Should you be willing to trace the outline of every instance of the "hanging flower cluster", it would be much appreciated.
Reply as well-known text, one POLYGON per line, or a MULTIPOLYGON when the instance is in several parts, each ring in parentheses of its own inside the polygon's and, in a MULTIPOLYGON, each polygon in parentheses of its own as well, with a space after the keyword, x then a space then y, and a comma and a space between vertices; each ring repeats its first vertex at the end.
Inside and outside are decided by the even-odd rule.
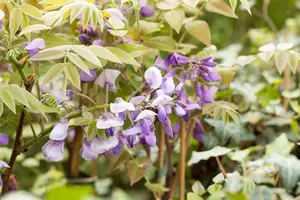
MULTIPOLYGON (((5 134, 0 133, 0 145, 7 145, 9 142, 9 137, 5 134)), ((8 164, 5 162, 1 160, 0 161, 0 169, 5 168, 10 168, 8 164)), ((0 177, 0 186, 2 186, 1 174, 0 177)))
MULTIPOLYGON (((207 82, 216 82, 221 80, 220 76, 212 69, 217 65, 210 57, 203 59, 194 58, 192 62, 187 57, 177 53, 173 53, 164 60, 159 56, 156 60, 155 65, 147 69, 144 74, 145 86, 148 92, 146 95, 135 96, 126 101, 119 97, 109 104, 109 110, 103 114, 98 118, 96 126, 98 130, 103 130, 105 134, 95 136, 93 139, 84 138, 82 148, 80 152, 81 156, 86 160, 95 160, 99 154, 112 155, 120 153, 124 146, 127 145, 132 149, 136 143, 140 143, 151 147, 156 145, 155 124, 156 119, 164 125, 165 134, 172 138, 179 130, 180 126, 178 122, 172 127, 169 117, 173 111, 177 116, 182 117, 187 121, 190 117, 191 111, 198 109, 204 104, 213 102, 213 97, 217 90, 215 86, 207 86, 197 81, 200 78, 207 82), (187 81, 193 81, 195 86, 196 93, 199 98, 199 102, 193 102, 188 99, 186 90, 184 86, 187 81), (131 121, 131 125, 128 129, 123 129, 123 125, 126 120, 131 121), (177 81, 178 75, 182 77, 177 81), (175 82, 179 83, 176 86, 175 82), (181 70, 186 68, 188 70, 181 70)), ((43 146, 43 154, 48 160, 57 161, 63 159, 64 155, 64 141, 68 135, 68 120, 62 117, 59 122, 55 125, 49 136, 50 140, 43 146)), ((112 69, 104 69, 98 77, 96 70, 91 70, 91 75, 80 73, 81 82, 93 82, 103 88, 110 90, 116 90, 116 80, 120 74, 120 71, 112 69)), ((194 138, 202 142, 204 130, 200 121, 196 121, 194 132, 194 138)))

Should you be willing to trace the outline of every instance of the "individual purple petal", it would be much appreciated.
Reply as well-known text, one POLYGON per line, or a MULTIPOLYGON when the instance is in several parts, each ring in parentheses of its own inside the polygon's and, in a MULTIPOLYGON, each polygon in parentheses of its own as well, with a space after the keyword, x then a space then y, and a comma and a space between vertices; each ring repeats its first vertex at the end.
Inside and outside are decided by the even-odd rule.
POLYGON ((148 143, 148 145, 153 147, 154 146, 156 145, 156 137, 154 133, 152 133, 148 135, 145 135, 145 141, 147 145, 148 143))
POLYGON ((168 120, 166 112, 164 106, 160 105, 158 107, 157 105, 158 114, 158 118, 160 122, 166 122, 168 120))
POLYGON ((51 132, 49 136, 50 139, 55 140, 63 140, 67 137, 68 131, 68 120, 65 118, 61 118, 59 122, 54 125, 54 127, 51 132))
POLYGON ((161 70, 165 71, 169 71, 169 68, 166 64, 165 66, 165 61, 163 60, 161 56, 158 56, 156 59, 154 66, 161 70))
POLYGON ((202 59, 201 62, 207 62, 211 60, 212 58, 212 56, 208 56, 208 57, 202 59))
POLYGON ((97 83, 100 87, 104 88, 107 83, 110 89, 115 89, 115 82, 116 78, 120 75, 120 71, 116 70, 108 69, 104 69, 101 73, 97 78, 95 82, 96 85, 97 83))
POLYGON ((92 82, 96 79, 97 75, 97 73, 96 69, 93 69, 89 71, 90 73, 90 75, 83 71, 80 71, 79 73, 80 79, 82 83, 87 83, 92 82))
POLYGON ((57 104, 61 104, 65 101, 70 100, 72 96, 72 92, 69 90, 66 91, 66 95, 64 95, 62 91, 58 90, 50 89, 49 85, 45 85, 41 88, 44 93, 46 93, 51 94, 56 100, 57 104))
POLYGON ((203 135, 205 131, 203 126, 201 122, 198 120, 197 120, 194 128, 193 137, 199 142, 203 142, 203 137, 204 137, 203 135))
POLYGON ((38 49, 45 48, 45 41, 41 38, 37 38, 32 41, 28 43, 25 43, 25 50, 29 52, 30 56, 31 57, 32 57, 40 52, 39 51, 38 49))
POLYGON ((128 136, 137 134, 142 132, 141 127, 139 126, 133 126, 128 129, 123 131, 122 133, 124 136, 128 136))
POLYGON ((187 110, 189 111, 198 109, 199 111, 201 108, 201 106, 197 103, 192 102, 188 102, 187 105, 187 110))
POLYGON ((179 101, 184 104, 188 103, 187 102, 187 94, 185 89, 183 88, 179 94, 178 97, 178 101, 179 101))
POLYGON ((180 130, 180 122, 178 122, 180 121, 176 122, 172 129, 174 135, 178 134, 180 130))
POLYGON ((89 35, 82 33, 84 34, 80 34, 78 37, 79 40, 81 44, 88 45, 94 44, 93 43, 93 41, 92 37, 88 36, 89 35))
POLYGON ((90 160, 96 160, 98 158, 98 154, 97 153, 92 151, 91 146, 91 141, 87 141, 86 138, 85 138, 83 142, 83 145, 80 151, 80 154, 82 158, 89 161, 90 160))
POLYGON ((212 86, 209 88, 206 87, 208 86, 201 86, 202 97, 201 98, 201 104, 211 103, 214 102, 213 95, 214 97, 214 95, 217 91, 217 87, 213 86, 212 86))
POLYGON ((161 72, 158 68, 154 67, 149 67, 151 68, 148 68, 145 72, 144 76, 147 84, 151 89, 156 89, 160 87, 162 82, 162 77, 161 72))
POLYGON ((174 137, 173 132, 173 131, 170 120, 168 119, 164 124, 163 123, 164 127, 166 135, 167 135, 172 138, 174 137))
POLYGON ((0 169, 3 168, 10 168, 10 166, 5 162, 1 160, 0 161, 0 169))
POLYGON ((124 122, 125 121, 123 121, 118 117, 111 116, 111 117, 104 116, 102 117, 101 118, 97 120, 97 128, 100 129, 107 129, 111 127, 116 127, 123 126, 124 122))
POLYGON ((202 93, 201 84, 199 82, 195 82, 195 91, 198 97, 202 98, 202 93))
POLYGON ((140 128, 141 126, 141 131, 144 135, 148 135, 152 133, 152 123, 151 121, 147 119, 144 119, 142 120, 139 121, 140 128))
POLYGON ((94 43, 91 44, 99 46, 104 46, 104 42, 102 40, 98 39, 92 42, 94 43))
POLYGON ((186 109, 185 109, 180 105, 177 103, 174 105, 174 109, 176 113, 178 116, 182 116, 186 115, 187 112, 186 109))
POLYGON ((127 120, 126 119, 126 111, 118 113, 119 118, 123 121, 127 120))
POLYGON ((151 104, 151 107, 155 107, 155 106, 167 104, 169 102, 173 100, 173 98, 167 95, 159 95, 159 96, 155 98, 151 104))
POLYGON ((117 146, 119 142, 119 139, 116 137, 110 137, 109 139, 105 139, 101 140, 97 137, 91 141, 91 150, 99 154, 103 153, 117 146))
POLYGON ((156 113, 150 110, 143 110, 136 118, 134 121, 136 122, 138 121, 146 118, 150 119, 154 119, 154 116, 157 115, 156 113))
POLYGON ((0 145, 4 145, 8 144, 10 140, 8 135, 0 133, 0 145))
POLYGON ((174 81, 172 77, 169 77, 171 78, 167 78, 162 84, 161 87, 163 90, 165 94, 170 94, 174 91, 175 87, 174 81))
POLYGON ((180 54, 176 52, 175 53, 168 55, 165 61, 165 65, 169 66, 170 65, 176 66, 177 65, 186 65, 190 63, 189 59, 187 57, 180 54))
POLYGON ((49 140, 42 148, 42 152, 46 159, 57 162, 58 161, 62 160, 64 157, 64 142, 63 140, 59 141, 53 140, 49 140))
POLYGON ((122 21, 127 22, 127 19, 126 19, 121 11, 115 8, 109 8, 104 10, 106 12, 107 12, 113 16, 117 17, 118 19, 122 21))
POLYGON ((212 71, 210 71, 209 73, 208 71, 208 76, 211 80, 213 82, 218 82, 222 80, 221 76, 216 72, 212 71))
POLYGON ((119 141, 118 145, 113 148, 108 152, 110 152, 114 155, 118 155, 122 150, 124 146, 124 142, 123 144, 122 140, 119 139, 119 141))
POLYGON ((150 16, 154 15, 155 12, 154 9, 148 6, 142 6, 140 10, 140 14, 145 17, 150 17, 150 16))
POLYGON ((186 80, 186 75, 183 75, 180 80, 179 84, 176 86, 175 90, 175 94, 178 95, 179 95, 179 94, 181 91, 183 87, 186 80))
POLYGON ((137 136, 135 135, 130 135, 127 137, 127 141, 131 149, 132 147, 133 149, 136 140, 137 138, 137 136))
POLYGON ((135 111, 135 108, 133 104, 131 103, 126 102, 121 98, 120 97, 115 99, 115 103, 111 103, 110 106, 110 111, 113 113, 120 113, 126 111, 126 110, 131 111, 135 111))
POLYGON ((115 128, 113 127, 109 127, 111 128, 105 129, 106 133, 110 136, 114 136, 115 132, 115 128))

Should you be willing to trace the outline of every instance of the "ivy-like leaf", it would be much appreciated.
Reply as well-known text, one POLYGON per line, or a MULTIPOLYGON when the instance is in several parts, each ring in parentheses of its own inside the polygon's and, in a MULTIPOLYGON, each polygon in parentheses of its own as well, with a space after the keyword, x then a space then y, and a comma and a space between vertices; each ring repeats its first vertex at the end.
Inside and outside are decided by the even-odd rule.
POLYGON ((223 15, 228 16, 226 17, 238 18, 234 11, 231 7, 226 4, 224 0, 210 0, 206 5, 206 10, 223 15))
POLYGON ((119 155, 112 156, 110 159, 110 162, 108 168, 108 174, 124 165, 131 157, 130 153, 127 151, 126 150, 122 151, 119 155))

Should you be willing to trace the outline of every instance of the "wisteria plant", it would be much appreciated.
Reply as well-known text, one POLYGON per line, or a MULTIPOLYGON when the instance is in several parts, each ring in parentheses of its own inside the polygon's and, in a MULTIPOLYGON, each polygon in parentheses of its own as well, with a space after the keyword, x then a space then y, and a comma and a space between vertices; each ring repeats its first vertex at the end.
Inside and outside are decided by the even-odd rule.
MULTIPOLYGON (((239 2, 251 14, 250 4, 245 0, 231 0, 227 2, 223 0, 161 0, 157 1, 137 0, 40 0, 0 0, 0 71, 4 71, 0 75, 0 144, 11 146, 11 154, 7 160, 0 160, 2 195, 17 189, 20 178, 15 173, 15 165, 19 157, 36 157, 40 151, 45 159, 62 169, 71 183, 82 179, 82 163, 87 163, 90 167, 85 169, 83 173, 97 181, 97 172, 103 169, 99 159, 109 160, 108 173, 126 167, 131 186, 144 178, 145 185, 152 193, 155 199, 181 199, 196 200, 204 198, 205 189, 199 181, 194 184, 191 192, 187 193, 190 184, 186 179, 186 169, 193 164, 214 157, 221 173, 213 180, 214 184, 207 189, 211 199, 233 199, 229 195, 247 195, 255 184, 253 180, 245 180, 239 174, 226 172, 219 156, 231 153, 232 149, 217 145, 209 151, 196 152, 194 142, 203 143, 205 130, 204 120, 211 125, 220 122, 230 133, 230 126, 240 123, 239 111, 242 109, 223 95, 230 91, 229 86, 239 68, 254 62, 269 61, 273 56, 278 70, 281 74, 288 66, 295 74, 300 56, 291 43, 280 43, 276 46, 270 43, 259 48, 255 55, 239 56, 231 66, 222 65, 214 59, 215 49, 211 42, 211 35, 209 25, 204 19, 207 12, 237 18, 235 11, 239 2), (219 96, 215 99, 218 89, 222 89, 219 96), (243 182, 244 188, 240 188, 239 182, 243 182)), ((240 162, 242 167, 246 168, 240 157, 245 155, 236 150, 230 159, 240 162)), ((244 154, 259 151, 260 147, 256 146, 244 154)), ((292 106, 299 111, 299 107, 294 101, 292 106)))

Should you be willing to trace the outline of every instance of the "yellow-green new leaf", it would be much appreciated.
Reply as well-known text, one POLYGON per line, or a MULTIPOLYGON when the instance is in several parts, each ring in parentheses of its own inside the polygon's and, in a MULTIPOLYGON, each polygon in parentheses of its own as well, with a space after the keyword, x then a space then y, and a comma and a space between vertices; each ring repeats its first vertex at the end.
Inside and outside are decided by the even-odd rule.
POLYGON ((183 4, 184 2, 185 4, 194 8, 199 4, 200 0, 183 0, 183 4))
POLYGON ((206 10, 223 15, 234 18, 238 18, 236 14, 234 12, 233 8, 226 4, 224 0, 210 0, 206 5, 206 10))
POLYGON ((281 74, 288 63, 289 61, 289 53, 285 51, 278 51, 274 53, 275 62, 276 66, 280 74, 281 74))
POLYGON ((164 17, 167 23, 174 29, 175 29, 176 32, 179 33, 181 28, 183 24, 184 18, 185 20, 185 15, 184 11, 180 10, 172 10, 174 11, 170 11, 166 13, 165 13, 164 17))
POLYGON ((22 93, 22 91, 23 89, 16 85, 10 85, 8 86, 7 86, 10 93, 12 94, 13 98, 21 104, 29 108, 30 108, 30 106, 27 99, 25 97, 22 93))
POLYGON ((102 66, 99 60, 95 54, 90 50, 87 47, 79 45, 75 45, 77 46, 72 46, 72 50, 83 58, 95 65, 102 67, 102 66))
POLYGON ((29 4, 25 3, 21 5, 22 11, 27 15, 36 19, 41 19, 43 16, 40 10, 33 6, 29 4))
POLYGON ((40 51, 40 52, 32 57, 31 58, 30 60, 35 61, 51 60, 60 59, 64 57, 65 56, 65 52, 64 50, 54 49, 47 49, 40 51))
POLYGON ((16 113, 15 103, 14 99, 12 95, 8 90, 9 89, 5 89, 1 88, 0 91, 0 98, 9 109, 14 113, 16 113))
POLYGON ((81 56, 79 56, 74 53, 68 52, 67 55, 68 59, 75 65, 85 72, 85 73, 90 74, 89 68, 88 67, 84 61, 79 57, 81 56))
POLYGON ((188 32, 190 34, 196 38, 207 46, 210 46, 211 42, 211 37, 210 30, 208 25, 205 21, 199 20, 197 20, 186 24, 185 27, 185 28, 188 32))
POLYGON ((59 63, 55 65, 46 73, 46 74, 43 79, 43 84, 49 83, 51 81, 56 77, 60 75, 61 75, 61 74, 64 70, 64 65, 63 63, 59 63))
POLYGON ((234 11, 235 11, 237 4, 237 0, 229 0, 230 5, 233 10, 234 11))
POLYGON ((147 169, 143 167, 138 166, 138 162, 137 164, 136 160, 131 160, 129 161, 128 161, 126 165, 127 169, 130 179, 130 184, 132 185, 142 179, 146 174, 147 169))
POLYGON ((295 74, 297 69, 298 63, 298 58, 295 54, 291 53, 289 53, 289 59, 288 64, 293 73, 294 74, 295 74))
MULTIPOLYGON (((29 21, 28 16, 24 13, 22 13, 21 30, 22 28, 22 30, 29 26, 29 21)), ((31 35, 28 33, 26 34, 25 35, 28 40, 31 40, 31 36, 30 38, 31 35)))
POLYGON ((52 28, 42 24, 33 24, 35 25, 31 25, 25 28, 20 32, 18 36, 20 37, 21 36, 27 33, 35 32, 43 30, 48 30, 52 28))
POLYGON ((222 79, 223 84, 229 88, 230 86, 230 84, 237 71, 237 68, 231 67, 218 67, 220 68, 216 68, 217 73, 218 72, 222 79))
POLYGON ((178 0, 162 0, 164 1, 159 1, 156 5, 159 9, 164 10, 172 10, 179 6, 181 2, 178 0))
POLYGON ((70 16, 70 23, 71 23, 81 14, 84 9, 86 7, 80 4, 76 4, 76 5, 72 7, 72 10, 70 16))
POLYGON ((22 10, 19 8, 14 8, 11 13, 10 16, 9 22, 9 26, 10 36, 13 37, 14 35, 18 30, 21 24, 22 18, 22 10))
POLYGON ((129 64, 133 65, 134 69, 137 71, 140 66, 141 68, 141 66, 130 54, 123 50, 119 48, 115 47, 107 47, 108 50, 112 52, 115 56, 117 56, 122 63, 129 64))
POLYGON ((0 99, 0 116, 2 116, 3 110, 3 103, 0 99))
POLYGON ((248 0, 240 0, 243 5, 246 9, 251 16, 252 14, 250 8, 250 6, 248 2, 248 0))
POLYGON ((96 56, 105 60, 107 60, 111 62, 122 64, 122 63, 119 58, 112 53, 112 52, 105 48, 101 46, 93 45, 92 45, 88 47, 96 56))
POLYGON ((66 65, 65 63, 64 70, 65 74, 68 80, 76 87, 80 90, 81 90, 80 83, 80 77, 78 72, 76 68, 76 67, 69 63, 67 63, 66 65))

